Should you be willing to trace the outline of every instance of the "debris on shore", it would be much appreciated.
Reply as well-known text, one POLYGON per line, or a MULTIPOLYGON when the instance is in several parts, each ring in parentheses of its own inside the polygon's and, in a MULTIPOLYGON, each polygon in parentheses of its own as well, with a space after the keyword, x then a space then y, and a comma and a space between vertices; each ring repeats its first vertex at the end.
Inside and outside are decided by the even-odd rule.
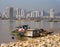
POLYGON ((60 33, 52 35, 48 35, 43 37, 32 38, 28 38, 28 40, 24 41, 19 40, 18 42, 11 42, 7 44, 8 43, 2 43, 0 47, 60 47, 60 33))

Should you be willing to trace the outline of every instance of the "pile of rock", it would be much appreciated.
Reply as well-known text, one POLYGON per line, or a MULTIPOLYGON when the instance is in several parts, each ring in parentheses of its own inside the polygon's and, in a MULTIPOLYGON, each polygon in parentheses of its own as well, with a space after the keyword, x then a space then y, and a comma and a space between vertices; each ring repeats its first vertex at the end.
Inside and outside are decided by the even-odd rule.
POLYGON ((60 33, 57 33, 59 34, 45 36, 45 37, 33 38, 28 38, 28 40, 27 41, 23 41, 13 42, 8 43, 10 44, 3 43, 2 42, 1 47, 60 47, 60 33))

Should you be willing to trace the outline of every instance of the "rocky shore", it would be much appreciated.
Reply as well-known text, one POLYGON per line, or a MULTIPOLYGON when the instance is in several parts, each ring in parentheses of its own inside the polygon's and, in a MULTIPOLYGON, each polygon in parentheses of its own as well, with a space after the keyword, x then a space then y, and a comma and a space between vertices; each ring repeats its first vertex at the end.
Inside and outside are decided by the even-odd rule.
POLYGON ((13 42, 7 43, 9 44, 3 43, 2 43, 0 47, 60 47, 60 33, 57 34, 51 35, 49 35, 44 37, 32 38, 28 38, 28 40, 24 41, 13 42))

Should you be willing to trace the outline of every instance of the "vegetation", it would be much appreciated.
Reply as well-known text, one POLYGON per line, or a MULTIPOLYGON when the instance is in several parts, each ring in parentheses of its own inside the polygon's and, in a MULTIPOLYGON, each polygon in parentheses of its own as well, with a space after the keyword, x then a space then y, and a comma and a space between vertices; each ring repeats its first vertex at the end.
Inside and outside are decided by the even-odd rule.
POLYGON ((60 22, 59 20, 50 20, 47 22, 60 22))

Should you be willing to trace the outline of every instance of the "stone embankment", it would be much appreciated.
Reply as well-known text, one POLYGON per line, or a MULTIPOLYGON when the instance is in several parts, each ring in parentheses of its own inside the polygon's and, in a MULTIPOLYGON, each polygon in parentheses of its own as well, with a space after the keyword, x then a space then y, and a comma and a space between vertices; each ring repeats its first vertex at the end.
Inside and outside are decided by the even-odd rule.
POLYGON ((28 38, 28 40, 26 41, 21 41, 15 42, 11 42, 7 44, 6 43, 2 43, 0 47, 60 47, 60 33, 57 33, 59 34, 45 36, 45 37, 33 38, 28 38))

